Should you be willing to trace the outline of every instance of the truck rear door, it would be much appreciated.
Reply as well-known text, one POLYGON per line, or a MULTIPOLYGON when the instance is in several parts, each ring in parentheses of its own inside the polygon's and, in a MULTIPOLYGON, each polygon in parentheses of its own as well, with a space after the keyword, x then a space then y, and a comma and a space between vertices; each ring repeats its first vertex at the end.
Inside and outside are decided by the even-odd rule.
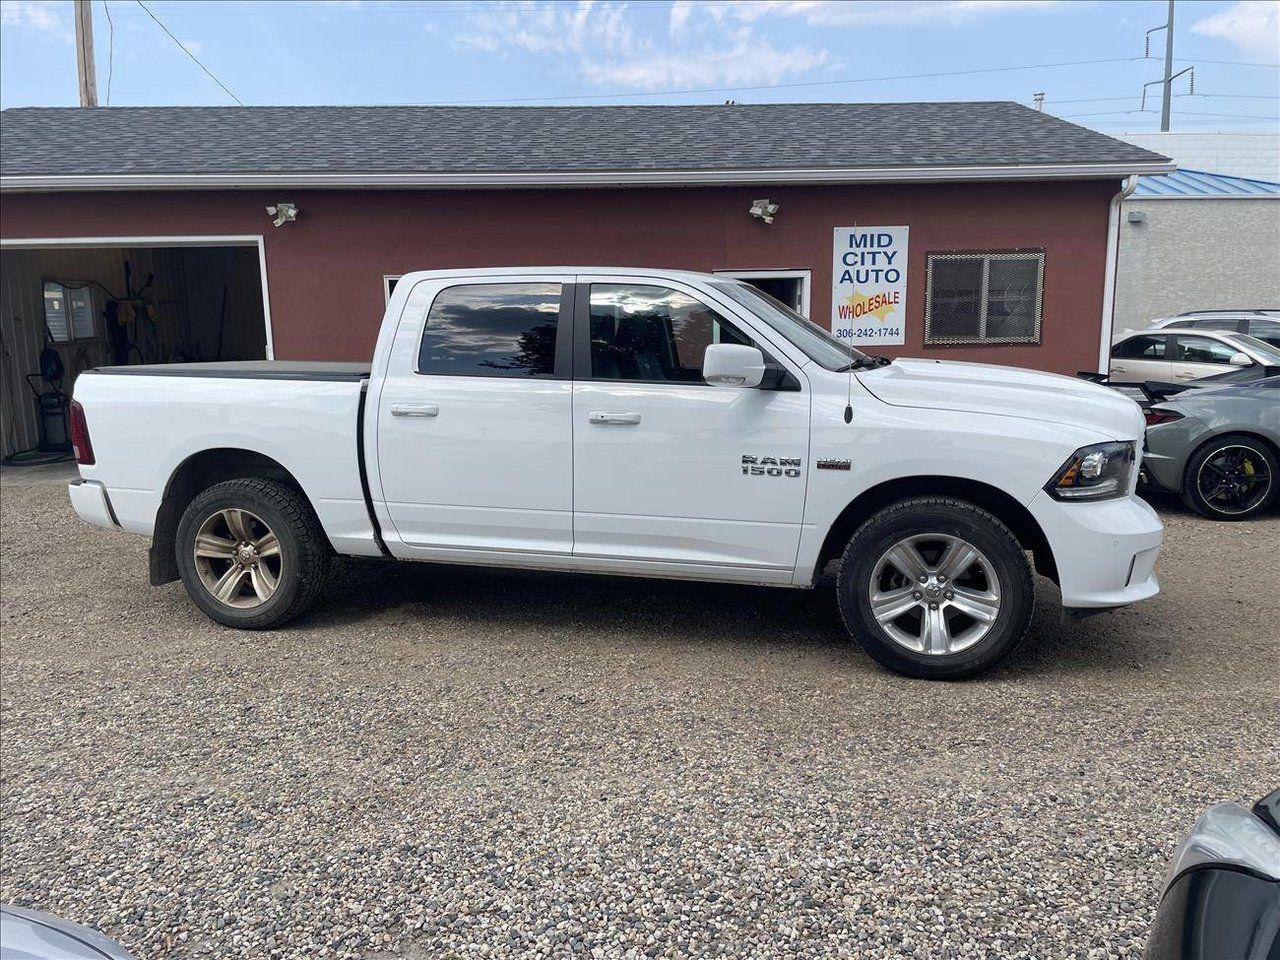
POLYGON ((406 556, 440 557, 442 552, 492 551, 568 555, 572 549, 572 389, 569 377, 572 277, 538 276, 515 278, 502 276, 422 279, 410 293, 393 341, 377 404, 376 468, 369 471, 392 529, 384 531, 391 552, 406 556))

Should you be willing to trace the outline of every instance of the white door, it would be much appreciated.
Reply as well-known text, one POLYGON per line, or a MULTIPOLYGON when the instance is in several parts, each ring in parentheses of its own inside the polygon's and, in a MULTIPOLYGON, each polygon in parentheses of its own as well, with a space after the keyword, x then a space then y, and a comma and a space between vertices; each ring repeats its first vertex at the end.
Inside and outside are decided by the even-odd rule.
POLYGON ((1230 344, 1208 337, 1191 334, 1175 334, 1172 338, 1172 378, 1177 381, 1198 379, 1234 369, 1229 359, 1239 351, 1230 344))
POLYGON ((593 278, 579 287, 575 326, 574 387, 574 556, 632 563, 679 564, 689 573, 699 566, 738 570, 746 579, 787 581, 795 565, 808 466, 809 395, 797 371, 790 371, 786 389, 737 389, 709 386, 700 377, 704 348, 714 342, 752 342, 685 287, 593 278))
POLYGON ((399 543, 413 550, 496 551, 568 555, 572 547, 572 444, 569 324, 573 278, 539 277, 516 281, 478 279, 422 281, 411 294, 397 331, 378 405, 377 456, 383 504, 399 543))
POLYGON ((1168 354, 1169 335, 1162 334, 1132 336, 1113 344, 1110 361, 1110 380, 1117 383, 1140 383, 1148 380, 1169 381, 1171 376, 1171 367, 1168 354))

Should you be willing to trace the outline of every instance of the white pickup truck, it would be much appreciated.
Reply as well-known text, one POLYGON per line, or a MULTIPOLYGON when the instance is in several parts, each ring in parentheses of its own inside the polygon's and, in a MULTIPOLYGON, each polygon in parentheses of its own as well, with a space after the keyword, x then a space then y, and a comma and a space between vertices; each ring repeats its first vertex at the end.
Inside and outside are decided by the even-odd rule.
POLYGON ((274 361, 114 367, 86 372, 75 383, 71 428, 81 477, 69 490, 83 520, 151 538, 151 583, 182 579, 193 601, 218 623, 244 628, 273 628, 303 613, 324 590, 331 554, 809 588, 834 561, 838 604, 848 631, 884 666, 919 677, 951 678, 974 674, 1003 658, 1027 634, 1033 606, 1032 567, 1059 584, 1064 607, 1079 610, 1112 608, 1154 596, 1162 526, 1152 509, 1134 495, 1145 421, 1137 405, 1113 391, 1075 379, 986 364, 868 358, 751 286, 723 277, 679 271, 565 267, 434 271, 405 275, 390 299, 371 365, 274 361))

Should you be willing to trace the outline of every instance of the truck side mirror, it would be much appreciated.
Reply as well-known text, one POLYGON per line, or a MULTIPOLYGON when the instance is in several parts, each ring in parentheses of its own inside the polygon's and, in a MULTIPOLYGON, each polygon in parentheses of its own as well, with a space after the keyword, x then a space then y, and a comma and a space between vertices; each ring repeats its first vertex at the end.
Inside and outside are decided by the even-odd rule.
POLYGON ((765 371, 765 362, 763 354, 759 349, 748 345, 719 343, 709 345, 705 350, 703 362, 703 380, 714 386, 748 388, 760 387, 765 371))
POLYGON ((1229 359, 1230 365, 1238 367, 1246 367, 1251 366, 1253 362, 1249 356, 1242 352, 1235 352, 1229 359))

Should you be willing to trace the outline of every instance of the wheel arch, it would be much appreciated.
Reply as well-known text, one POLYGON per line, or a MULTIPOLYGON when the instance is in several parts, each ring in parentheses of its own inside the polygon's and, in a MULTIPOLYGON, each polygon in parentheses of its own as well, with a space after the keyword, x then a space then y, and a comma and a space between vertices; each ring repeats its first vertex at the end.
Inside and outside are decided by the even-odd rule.
POLYGON ((1045 534, 1029 510, 1012 496, 996 487, 978 480, 940 475, 923 475, 886 480, 860 493, 839 514, 828 531, 819 553, 814 575, 820 576, 828 563, 838 557, 857 527, 882 508, 898 501, 922 495, 951 496, 968 501, 990 512, 1008 526, 1023 548, 1032 552, 1037 572, 1057 583, 1058 573, 1052 549, 1045 534))
POLYGON ((297 491, 314 515, 315 509, 303 487, 285 466, 271 457, 253 450, 230 447, 205 449, 189 456, 176 467, 169 478, 156 516, 150 553, 150 581, 156 586, 177 580, 179 575, 175 554, 175 543, 178 525, 185 510, 198 494, 212 485, 226 480, 249 477, 273 480, 297 491))

